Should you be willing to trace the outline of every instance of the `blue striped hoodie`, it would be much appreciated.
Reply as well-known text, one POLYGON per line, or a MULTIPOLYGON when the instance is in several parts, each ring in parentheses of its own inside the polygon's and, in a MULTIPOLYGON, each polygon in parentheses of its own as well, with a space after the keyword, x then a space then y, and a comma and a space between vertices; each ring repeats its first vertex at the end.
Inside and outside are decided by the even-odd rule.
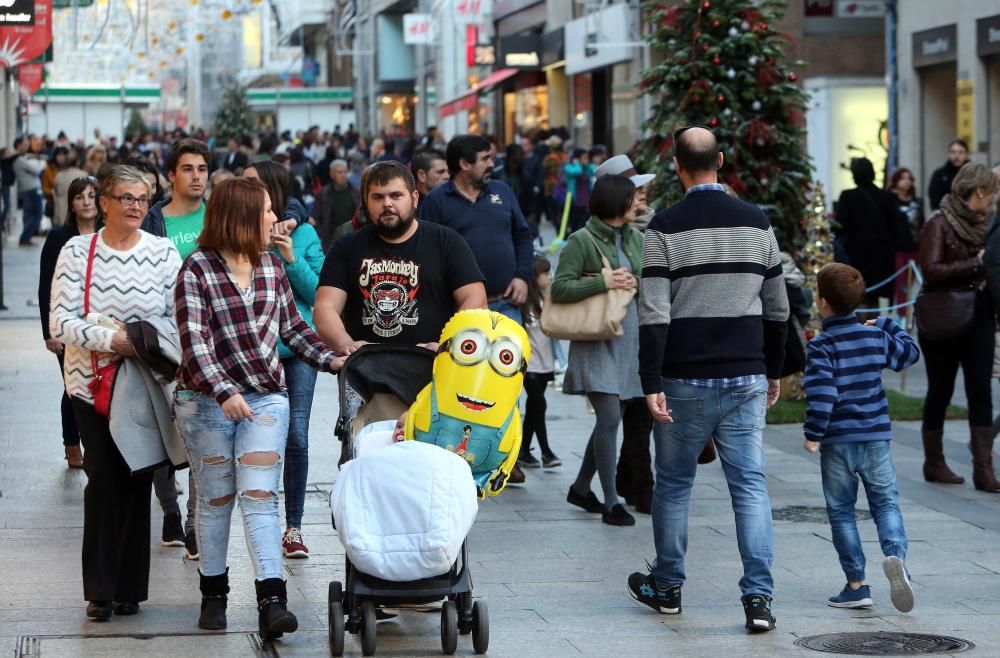
POLYGON ((875 326, 865 326, 853 315, 826 317, 822 322, 823 332, 808 343, 807 362, 803 381, 808 403, 804 432, 807 439, 831 444, 836 443, 888 440, 892 439, 887 400, 881 379, 881 370, 888 367, 897 372, 912 365, 919 359, 920 353, 915 341, 894 321, 886 317, 879 317, 875 326))

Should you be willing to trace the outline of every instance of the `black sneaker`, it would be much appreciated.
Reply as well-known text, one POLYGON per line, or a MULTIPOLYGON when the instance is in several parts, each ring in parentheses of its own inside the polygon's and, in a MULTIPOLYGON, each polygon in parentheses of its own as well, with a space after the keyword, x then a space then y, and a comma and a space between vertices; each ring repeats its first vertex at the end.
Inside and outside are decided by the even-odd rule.
POLYGON ((185 546, 185 535, 181 520, 181 516, 179 512, 164 514, 161 540, 162 546, 169 547, 181 547, 185 546))
POLYGON ((562 464, 561 460, 553 453, 546 454, 548 455, 543 455, 542 459, 542 463, 543 467, 548 468, 558 467, 562 464))
POLYGON ((681 600, 681 585, 677 585, 664 589, 656 585, 654 577, 650 574, 635 572, 628 577, 628 590, 631 597, 637 601, 650 607, 662 614, 678 614, 682 611, 681 600))
POLYGON ((772 630, 776 627, 776 621, 771 612, 771 597, 758 594, 753 594, 744 597, 741 599, 745 611, 746 619, 745 627, 751 632, 764 632, 772 630))
POLYGON ((185 553, 184 558, 193 562, 199 560, 199 553, 196 538, 196 534, 193 529, 191 532, 187 533, 184 539, 185 553))
POLYGON ((520 466, 524 468, 541 468, 541 462, 529 452, 519 456, 517 463, 520 466))
POLYGON ((635 518, 627 511, 621 503, 615 505, 609 510, 602 513, 602 520, 605 524, 617 526, 635 526, 635 518))
POLYGON ((586 495, 582 495, 576 492, 571 485, 566 499, 568 503, 579 507, 590 513, 604 513, 604 507, 602 502, 597 499, 595 494, 589 490, 586 495))

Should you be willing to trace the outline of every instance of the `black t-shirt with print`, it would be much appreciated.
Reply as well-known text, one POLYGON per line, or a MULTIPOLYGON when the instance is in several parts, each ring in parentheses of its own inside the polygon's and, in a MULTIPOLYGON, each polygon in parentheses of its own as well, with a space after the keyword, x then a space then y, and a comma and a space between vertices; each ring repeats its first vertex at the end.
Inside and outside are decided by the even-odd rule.
POLYGON ((416 231, 406 242, 395 244, 384 242, 370 225, 337 240, 328 252, 320 275, 319 286, 331 286, 347 291, 347 300, 342 317, 346 329, 353 339, 371 342, 412 345, 438 341, 443 327, 456 310, 453 291, 471 283, 484 281, 470 248, 457 232, 447 227, 420 221, 416 231))

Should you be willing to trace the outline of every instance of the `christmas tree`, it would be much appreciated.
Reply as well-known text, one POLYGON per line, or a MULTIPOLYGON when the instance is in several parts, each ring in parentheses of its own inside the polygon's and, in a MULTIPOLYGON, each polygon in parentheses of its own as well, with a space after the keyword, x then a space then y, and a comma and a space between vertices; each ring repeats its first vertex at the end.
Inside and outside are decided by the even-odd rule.
POLYGON ((126 128, 126 136, 138 138, 143 134, 147 132, 148 128, 138 108, 133 107, 130 112, 130 116, 126 128))
POLYGON ((792 69, 803 65, 802 61, 788 62, 784 50, 788 40, 772 27, 787 5, 786 0, 700 0, 674 4, 661 1, 647 2, 644 8, 646 23, 654 27, 647 38, 662 62, 644 72, 641 89, 659 101, 644 126, 651 136, 639 142, 638 162, 644 170, 658 174, 652 190, 653 207, 665 208, 683 197, 683 190, 672 163, 672 131, 687 125, 699 124, 711 127, 726 158, 719 181, 728 184, 740 197, 763 208, 770 219, 781 247, 792 252, 803 240, 801 221, 806 216, 812 169, 804 149, 806 93, 796 85, 797 75, 792 69))
POLYGON ((235 83, 225 89, 214 120, 214 133, 217 144, 223 144, 229 139, 235 139, 239 141, 243 136, 252 132, 255 126, 255 121, 248 102, 245 88, 235 83))

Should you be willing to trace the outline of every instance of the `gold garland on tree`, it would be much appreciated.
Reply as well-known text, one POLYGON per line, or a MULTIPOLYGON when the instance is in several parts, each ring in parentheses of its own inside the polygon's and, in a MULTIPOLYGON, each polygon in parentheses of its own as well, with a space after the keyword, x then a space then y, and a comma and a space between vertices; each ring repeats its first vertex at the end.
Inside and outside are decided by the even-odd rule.
MULTIPOLYGON (((817 293, 816 275, 821 268, 834 261, 834 240, 830 218, 827 214, 825 196, 821 183, 816 182, 809 206, 810 214, 805 218, 803 228, 806 236, 801 267, 805 276, 805 284, 813 293, 814 301, 817 293)), ((810 324, 805 329, 809 336, 819 333, 821 327, 819 315, 814 303, 810 324)))

